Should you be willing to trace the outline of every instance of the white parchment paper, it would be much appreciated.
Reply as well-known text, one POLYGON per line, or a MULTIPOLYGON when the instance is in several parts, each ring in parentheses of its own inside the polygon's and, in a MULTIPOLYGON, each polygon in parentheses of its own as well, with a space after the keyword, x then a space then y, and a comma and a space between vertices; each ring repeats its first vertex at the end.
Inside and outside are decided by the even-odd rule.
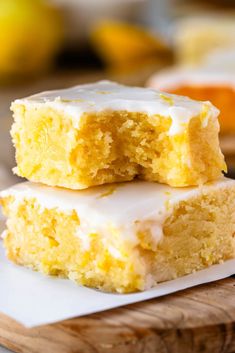
POLYGON ((55 322, 70 318, 98 312, 136 302, 158 297, 204 283, 221 279, 229 276, 235 273, 235 260, 230 260, 222 264, 213 266, 208 269, 171 281, 160 284, 155 288, 144 292, 124 295, 116 294, 103 293, 99 291, 79 286, 68 280, 51 277, 47 277, 38 273, 13 264, 6 259, 1 242, 0 243, 0 312, 1 312, 13 318, 27 327, 31 327, 55 322))

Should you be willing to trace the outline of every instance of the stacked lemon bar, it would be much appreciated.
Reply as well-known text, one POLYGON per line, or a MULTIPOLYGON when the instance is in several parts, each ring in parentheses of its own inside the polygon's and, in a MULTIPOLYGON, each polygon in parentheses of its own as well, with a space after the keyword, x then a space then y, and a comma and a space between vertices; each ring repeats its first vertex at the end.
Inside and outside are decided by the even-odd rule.
POLYGON ((15 173, 30 180, 16 185, 1 193, 1 201, 7 219, 7 229, 3 234, 7 256, 14 262, 48 274, 68 277, 78 283, 107 291, 130 292, 151 288, 160 282, 173 279, 231 258, 235 257, 235 181, 224 177, 222 173, 226 168, 219 146, 218 138, 219 128, 217 117, 219 112, 211 103, 195 101, 185 97, 160 93, 152 89, 129 87, 106 81, 78 86, 69 89, 46 92, 16 101, 12 104, 15 120, 11 132, 16 150, 17 165, 15 173))

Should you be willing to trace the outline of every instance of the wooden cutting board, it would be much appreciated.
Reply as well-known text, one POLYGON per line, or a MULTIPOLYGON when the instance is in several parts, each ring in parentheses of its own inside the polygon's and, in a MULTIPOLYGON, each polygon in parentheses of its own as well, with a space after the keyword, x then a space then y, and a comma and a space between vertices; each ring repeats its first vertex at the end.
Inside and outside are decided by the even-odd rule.
POLYGON ((0 344, 16 352, 25 353, 158 353, 195 353, 199 352, 210 353, 235 353, 235 277, 208 284, 196 287, 163 297, 84 317, 64 321, 56 324, 27 329, 10 318, 0 314, 0 344))

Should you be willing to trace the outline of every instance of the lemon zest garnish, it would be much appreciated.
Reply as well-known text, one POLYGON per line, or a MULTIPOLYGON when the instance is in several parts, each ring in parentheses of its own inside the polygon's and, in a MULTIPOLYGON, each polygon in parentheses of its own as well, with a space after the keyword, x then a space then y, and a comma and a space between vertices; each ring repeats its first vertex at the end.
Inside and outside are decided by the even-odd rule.
POLYGON ((84 99, 67 99, 61 98, 60 101, 64 103, 81 102, 84 102, 84 99))
POLYGON ((164 204, 165 207, 167 211, 169 211, 171 207, 171 204, 169 199, 165 201, 164 204))
POLYGON ((173 99, 169 96, 165 95, 161 93, 159 94, 161 95, 159 95, 161 99, 168 103, 168 104, 172 106, 174 103, 173 99))
POLYGON ((208 119, 209 115, 208 117, 209 108, 208 104, 203 104, 202 110, 200 115, 200 119, 202 126, 202 127, 206 127, 207 125, 208 119))
POLYGON ((117 187, 116 185, 113 185, 109 187, 109 189, 97 197, 100 198, 106 197, 111 195, 116 191, 117 187))
POLYGON ((109 94, 112 92, 106 91, 96 91, 97 94, 109 94))
POLYGON ((97 233, 92 233, 88 234, 89 237, 93 238, 97 237, 97 233))

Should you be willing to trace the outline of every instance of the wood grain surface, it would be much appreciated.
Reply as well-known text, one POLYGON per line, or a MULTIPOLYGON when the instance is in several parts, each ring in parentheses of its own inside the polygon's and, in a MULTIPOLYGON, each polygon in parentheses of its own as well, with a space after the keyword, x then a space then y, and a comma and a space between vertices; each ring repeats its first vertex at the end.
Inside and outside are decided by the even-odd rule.
POLYGON ((235 353, 235 278, 229 278, 220 281, 200 286, 153 300, 135 304, 97 314, 65 321, 51 325, 28 329, 0 313, 0 344, 16 352, 25 353, 153 353, 195 353, 200 352, 209 353, 235 353))

